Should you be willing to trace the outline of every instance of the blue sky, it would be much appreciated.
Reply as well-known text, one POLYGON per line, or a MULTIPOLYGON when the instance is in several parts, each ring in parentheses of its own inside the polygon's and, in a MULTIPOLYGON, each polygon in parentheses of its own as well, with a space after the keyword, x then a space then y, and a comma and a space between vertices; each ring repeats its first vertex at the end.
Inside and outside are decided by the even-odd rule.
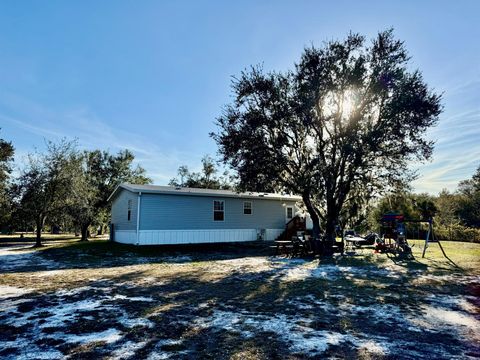
POLYGON ((124 148, 130 148, 157 184, 166 184, 180 164, 186 164, 192 169, 198 168, 203 154, 216 154, 216 145, 207 134, 215 129, 214 120, 220 113, 222 106, 231 100, 230 82, 232 76, 252 64, 263 63, 266 69, 284 70, 292 67, 305 45, 320 45, 326 40, 343 38, 350 30, 372 37, 379 31, 393 26, 397 37, 405 41, 415 67, 420 69, 429 85, 444 94, 445 109, 438 127, 429 132, 429 137, 437 141, 433 162, 424 165, 414 164, 421 176, 413 185, 417 191, 437 192, 443 188, 454 189, 459 180, 470 177, 480 162, 480 27, 478 20, 480 1, 194 1, 3 1, 0 6, 0 136, 15 143, 18 162, 36 147, 43 148, 45 139, 77 138, 83 148, 104 148, 114 152, 124 148))

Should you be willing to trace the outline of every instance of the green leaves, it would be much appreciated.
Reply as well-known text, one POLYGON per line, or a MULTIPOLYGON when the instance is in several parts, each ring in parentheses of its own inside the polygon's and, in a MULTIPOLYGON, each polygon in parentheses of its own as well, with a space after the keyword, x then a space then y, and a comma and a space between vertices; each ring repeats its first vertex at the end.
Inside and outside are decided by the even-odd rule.
POLYGON ((408 180, 411 175, 407 168, 407 159, 429 160, 434 145, 425 139, 425 131, 437 122, 442 109, 441 96, 432 92, 424 82, 420 72, 408 70, 409 57, 403 42, 394 38, 392 29, 378 34, 369 47, 362 35, 350 33, 344 41, 329 41, 322 48, 310 47, 305 49, 293 71, 265 73, 261 67, 253 67, 234 80, 232 85, 235 101, 229 105, 217 120, 218 132, 210 135, 217 141, 222 159, 239 173, 240 187, 245 189, 286 191, 304 194, 314 200, 318 213, 334 222, 345 206, 359 207, 354 197, 370 197, 374 194, 408 180))
POLYGON ((460 199, 459 198, 460 205, 458 209, 458 215, 464 224, 468 226, 480 228, 480 165, 471 179, 466 180, 462 181, 459 185, 459 189, 460 199))
POLYGON ((10 217, 11 204, 10 195, 8 190, 9 186, 9 176, 11 172, 11 163, 13 159, 14 153, 14 148, 11 142, 8 142, 0 138, 0 229, 5 226, 10 217))
POLYGON ((179 178, 174 178, 170 180, 169 185, 171 186, 216 189, 231 189, 234 185, 232 179, 226 170, 221 176, 217 175, 218 171, 213 158, 206 154, 201 160, 202 166, 202 172, 190 172, 187 166, 183 165, 178 168, 178 174, 179 178))
POLYGON ((108 218, 105 214, 109 212, 109 204, 107 200, 109 196, 119 184, 124 182, 140 184, 151 183, 142 167, 133 165, 134 156, 128 149, 115 154, 99 150, 79 152, 76 141, 68 141, 64 139, 58 143, 48 142, 46 152, 30 154, 28 163, 15 183, 13 189, 15 194, 16 216, 20 226, 23 228, 34 223, 40 230, 48 219, 52 224, 70 222, 77 228, 87 229, 92 224, 104 225, 108 218))

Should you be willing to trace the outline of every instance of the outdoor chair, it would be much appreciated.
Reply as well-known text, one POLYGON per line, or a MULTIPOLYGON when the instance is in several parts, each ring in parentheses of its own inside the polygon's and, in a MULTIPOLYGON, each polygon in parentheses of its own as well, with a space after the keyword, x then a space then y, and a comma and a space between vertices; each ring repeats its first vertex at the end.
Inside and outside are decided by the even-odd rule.
POLYGON ((304 256, 308 254, 309 250, 309 241, 305 240, 303 236, 294 236, 293 238, 292 236, 292 241, 293 247, 292 256, 304 256))

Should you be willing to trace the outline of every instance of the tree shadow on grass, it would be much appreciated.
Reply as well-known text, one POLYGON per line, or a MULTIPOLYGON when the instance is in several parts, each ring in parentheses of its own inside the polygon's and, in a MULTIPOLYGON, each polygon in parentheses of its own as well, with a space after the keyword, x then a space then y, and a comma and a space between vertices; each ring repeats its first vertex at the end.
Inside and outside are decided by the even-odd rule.
MULTIPOLYGON (((422 316, 421 303, 428 303, 422 296, 422 288, 409 287, 409 278, 399 279, 382 274, 369 278, 351 268, 318 277, 312 276, 286 281, 283 276, 288 271, 303 270, 304 261, 279 260, 275 268, 263 271, 236 268, 221 272, 201 268, 178 272, 173 269, 152 273, 147 270, 131 271, 125 274, 94 280, 84 279, 68 291, 31 294, 19 298, 30 299, 31 304, 22 302, 24 314, 35 307, 43 310, 32 317, 17 337, 23 337, 45 350, 55 349, 74 358, 97 358, 110 355, 116 351, 124 351, 128 344, 131 350, 130 359, 144 358, 153 353, 170 355, 174 358, 230 359, 234 358, 273 359, 320 357, 354 357, 361 352, 355 339, 377 343, 394 343, 398 350, 403 346, 405 358, 414 357, 447 357, 440 350, 451 356, 460 356, 465 347, 455 329, 434 332, 416 331, 407 328, 413 324, 401 317, 406 313, 414 318, 422 316), (57 340, 64 338, 63 334, 78 335, 118 328, 122 337, 115 342, 86 346, 57 340), (56 314, 48 312, 63 305, 71 307, 75 316, 67 318, 69 323, 36 333, 39 323, 56 314), (101 299, 101 306, 82 309, 81 304, 101 299), (138 318, 147 319, 151 324, 139 324, 132 326, 138 318), (331 338, 336 336, 341 340, 336 344, 331 338)), ((334 268, 329 264, 320 264, 317 269, 334 268)), ((0 319, 0 324, 9 318, 8 314, 0 319)), ((100 269, 98 276, 103 277, 100 269)))
POLYGON ((448 257, 446 262, 443 258, 435 259, 429 259, 427 264, 419 261, 412 255, 409 257, 401 256, 397 256, 393 254, 387 254, 388 258, 396 265, 400 266, 406 269, 410 272, 427 272, 434 274, 446 274, 448 273, 465 274, 466 270, 459 266, 455 263, 448 257))
MULTIPOLYGON (((36 241, 36 236, 31 234, 25 234, 23 238, 18 235, 12 236, 4 236, 0 235, 0 247, 23 246, 34 245, 36 241)), ((79 237, 72 234, 62 234, 60 235, 56 235, 50 236, 46 235, 42 240, 42 244, 52 244, 66 242, 70 242, 74 241, 79 240, 79 237)))
POLYGON ((267 242, 204 244, 169 246, 142 246, 126 245, 108 241, 97 241, 81 242, 75 241, 59 245, 40 248, 34 251, 30 248, 19 248, 5 249, 0 259, 0 271, 7 273, 33 272, 60 269, 91 269, 145 264, 198 262, 237 259, 247 257, 262 257, 272 255, 272 251, 267 242))

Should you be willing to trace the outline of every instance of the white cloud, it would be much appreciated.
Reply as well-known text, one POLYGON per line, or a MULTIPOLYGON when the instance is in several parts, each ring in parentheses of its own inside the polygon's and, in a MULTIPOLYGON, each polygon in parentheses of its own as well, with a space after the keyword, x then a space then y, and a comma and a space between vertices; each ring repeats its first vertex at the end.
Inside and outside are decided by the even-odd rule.
MULTIPOLYGON (((89 107, 79 107, 62 110, 47 109, 39 104, 11 94, 0 92, 0 122, 9 124, 32 134, 38 138, 57 140, 63 137, 71 139, 78 138, 80 146, 87 149, 99 148, 114 151, 128 149, 135 153, 137 163, 141 164, 157 184, 165 184, 174 176, 179 165, 186 165, 193 170, 199 169, 202 152, 195 153, 184 151, 181 143, 177 146, 165 146, 162 139, 125 130, 106 121, 98 116, 89 107)), ((480 82, 478 79, 452 85, 446 93, 444 101, 447 107, 437 127, 429 130, 428 137, 436 142, 432 163, 422 164, 413 164, 420 176, 412 185, 416 191, 423 192, 436 193, 445 188, 454 191, 459 181, 470 177, 480 164, 480 82)), ((21 159, 26 153, 33 150, 33 146, 27 148, 17 148, 17 161, 21 159)), ((180 134, 165 134, 165 138, 181 137, 180 134)), ((156 134, 161 130, 161 125, 154 129, 156 134)))
POLYGON ((449 109, 442 117, 437 127, 429 131, 429 138, 436 141, 432 162, 417 167, 420 177, 413 184, 415 190, 421 192, 437 193, 444 188, 454 191, 460 181, 469 178, 480 164, 480 81, 472 80, 454 87, 448 92, 449 96, 445 98, 445 102, 449 109))
MULTIPOLYGON (((111 126, 101 119, 94 113, 86 108, 79 108, 55 112, 47 110, 37 104, 15 97, 9 96, 5 98, 1 98, 0 102, 9 102, 9 107, 20 108, 16 117, 0 113, 0 122, 9 124, 26 131, 38 138, 56 141, 62 138, 77 139, 81 148, 90 149, 105 149, 114 152, 124 149, 129 149, 134 153, 136 158, 135 162, 146 168, 148 175, 153 179, 154 183, 165 184, 175 175, 178 166, 185 164, 192 168, 196 167, 200 162, 201 154, 186 152, 176 148, 162 148, 154 140, 138 134, 130 132, 111 126), (34 122, 34 119, 42 119, 41 122, 34 122)), ((17 167, 23 163, 26 154, 33 151, 35 147, 27 148, 18 148, 18 144, 15 144, 17 154, 16 159, 17 167)))

